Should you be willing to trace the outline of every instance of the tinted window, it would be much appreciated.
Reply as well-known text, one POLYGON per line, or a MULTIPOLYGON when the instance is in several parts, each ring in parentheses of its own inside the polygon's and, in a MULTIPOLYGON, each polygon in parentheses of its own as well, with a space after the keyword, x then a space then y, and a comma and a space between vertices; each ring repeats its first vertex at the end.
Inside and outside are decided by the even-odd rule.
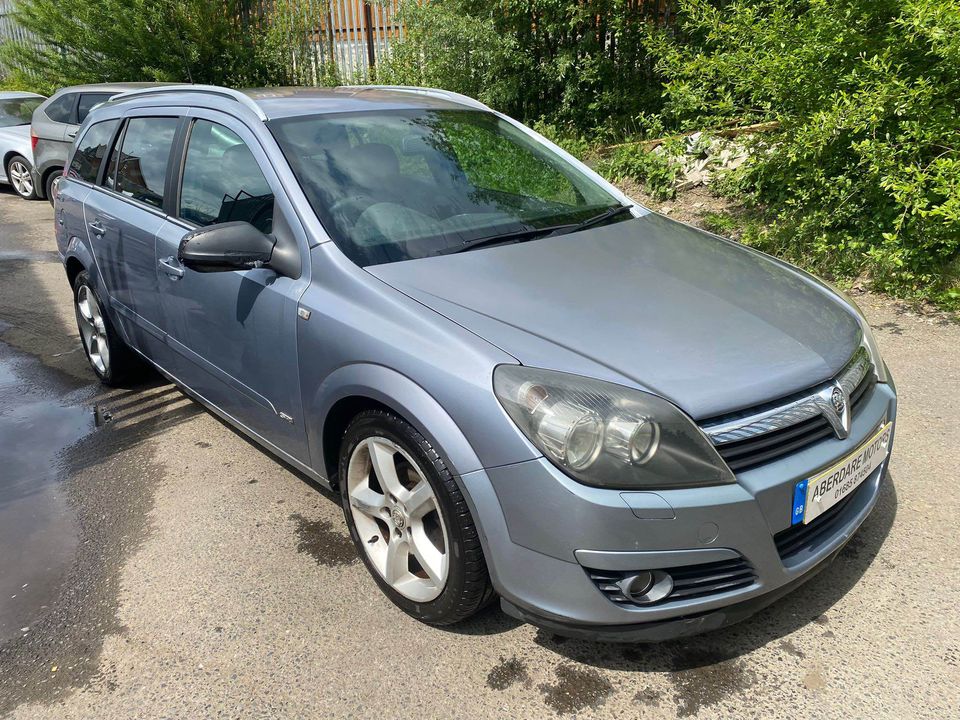
POLYGON ((109 94, 96 93, 94 94, 81 94, 78 105, 77 112, 77 122, 82 124, 93 107, 109 99, 113 95, 109 94))
POLYGON ((199 119, 192 128, 183 170, 180 204, 180 216, 184 219, 200 225, 240 220, 249 222, 265 233, 271 232, 274 202, 274 196, 253 154, 238 136, 226 127, 199 119))
POLYGON ((0 127, 7 127, 30 124, 33 112, 43 100, 43 98, 37 97, 23 97, 4 100, 0 101, 0 127))
POLYGON ((74 93, 68 93, 57 98, 50 103, 44 110, 44 112, 50 120, 61 123, 68 123, 72 122, 74 104, 78 95, 74 93))
POLYGON ((168 161, 176 130, 179 122, 178 118, 133 118, 128 120, 117 162, 116 173, 116 190, 125 196, 158 207, 162 207, 164 186, 168 161))
POLYGON ((79 143, 70 165, 69 176, 93 183, 95 182, 101 165, 108 149, 109 143, 119 123, 118 119, 92 124, 85 133, 79 143))

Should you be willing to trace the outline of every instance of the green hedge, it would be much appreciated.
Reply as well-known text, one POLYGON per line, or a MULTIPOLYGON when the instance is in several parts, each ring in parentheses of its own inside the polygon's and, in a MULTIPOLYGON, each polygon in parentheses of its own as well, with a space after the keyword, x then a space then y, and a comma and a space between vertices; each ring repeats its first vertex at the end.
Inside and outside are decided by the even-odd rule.
MULTIPOLYGON (((777 120, 780 132, 755 136, 752 158, 722 185, 754 208, 756 221, 745 240, 819 271, 843 278, 868 273, 876 286, 900 295, 930 298, 946 306, 960 306, 960 4, 955 0, 671 0, 674 21, 665 26, 648 14, 655 4, 629 0, 432 0, 428 3, 406 0, 402 10, 407 32, 389 60, 378 67, 376 81, 440 86, 470 94, 565 141, 574 151, 620 139, 777 120)), ((25 75, 7 80, 46 89, 66 83, 103 80, 192 80, 236 85, 306 81, 289 73, 289 59, 308 35, 302 0, 276 0, 268 17, 244 31, 237 19, 251 3, 244 0, 18 0, 17 18, 48 45, 44 54, 10 42, 0 50, 0 59, 27 69, 25 75)), ((608 158, 602 169, 612 175, 642 178, 654 192, 669 195, 673 169, 663 161, 624 148, 608 158)), ((336 82, 336 68, 322 69, 328 82, 336 82)))
POLYGON ((637 110, 656 106, 660 93, 653 79, 653 63, 646 53, 644 27, 651 21, 650 4, 632 0, 593 0, 584 3, 567 0, 402 0, 401 17, 406 27, 405 40, 393 46, 393 57, 378 70, 377 81, 437 86, 475 96, 514 116, 530 121, 544 117, 568 131, 591 130, 594 134, 615 128, 631 128, 637 110))
POLYGON ((207 83, 242 87, 296 82, 289 59, 304 43, 307 36, 307 17, 303 0, 273 0, 266 15, 250 23, 253 2, 244 0, 16 0, 13 18, 41 43, 9 41, 0 46, 0 64, 13 69, 3 80, 6 87, 28 88, 47 93, 66 85, 94 82, 142 81, 207 83))
POLYGON ((726 182, 726 188, 753 203, 768 227, 748 236, 755 244, 839 277, 869 273, 876 286, 903 295, 932 298, 946 305, 960 305, 957 280, 960 263, 960 4, 951 0, 740 0, 719 6, 702 0, 683 0, 677 32, 650 32, 649 43, 664 81, 663 121, 679 129, 714 126, 732 118, 743 124, 768 120, 780 120, 782 132, 756 137, 753 160, 726 182))

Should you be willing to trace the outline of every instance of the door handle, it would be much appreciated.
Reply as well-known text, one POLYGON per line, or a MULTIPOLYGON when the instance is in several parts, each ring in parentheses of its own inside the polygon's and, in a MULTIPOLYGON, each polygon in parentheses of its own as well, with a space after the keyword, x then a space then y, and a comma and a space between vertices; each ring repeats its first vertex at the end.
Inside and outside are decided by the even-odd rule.
POLYGON ((78 132, 79 131, 76 130, 72 131, 68 131, 66 134, 67 138, 72 140, 76 138, 78 132))
POLYGON ((184 274, 184 269, 171 255, 170 257, 164 258, 157 262, 165 274, 172 280, 176 280, 182 278, 184 274))
POLYGON ((102 236, 105 232, 105 228, 102 224, 99 219, 97 219, 87 224, 89 227, 96 235, 102 236))

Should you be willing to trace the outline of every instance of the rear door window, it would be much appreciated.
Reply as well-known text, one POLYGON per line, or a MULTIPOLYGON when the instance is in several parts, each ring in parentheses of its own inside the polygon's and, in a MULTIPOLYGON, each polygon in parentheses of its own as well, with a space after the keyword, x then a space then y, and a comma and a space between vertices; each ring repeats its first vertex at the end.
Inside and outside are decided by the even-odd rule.
POLYGON ((74 108, 77 98, 77 93, 67 93, 53 100, 44 110, 44 112, 50 120, 60 123, 69 123, 73 122, 74 108))
POLYGON ((119 152, 114 152, 111 161, 111 168, 115 173, 115 181, 103 183, 126 197, 160 208, 163 204, 167 168, 179 120, 173 117, 136 117, 128 120, 122 138, 119 152))
POLYGON ((179 216, 190 222, 201 225, 232 221, 247 221, 263 232, 271 233, 274 204, 274 195, 252 152, 236 133, 222 125, 204 120, 197 120, 192 128, 183 169, 179 216))
POLYGON ((95 183, 98 176, 99 170, 109 148, 109 144, 119 123, 119 120, 110 120, 91 125, 84 134, 79 143, 70 165, 68 176, 91 183, 95 183))
POLYGON ((92 108, 113 96, 109 93, 83 93, 80 96, 77 108, 77 124, 83 123, 92 108))

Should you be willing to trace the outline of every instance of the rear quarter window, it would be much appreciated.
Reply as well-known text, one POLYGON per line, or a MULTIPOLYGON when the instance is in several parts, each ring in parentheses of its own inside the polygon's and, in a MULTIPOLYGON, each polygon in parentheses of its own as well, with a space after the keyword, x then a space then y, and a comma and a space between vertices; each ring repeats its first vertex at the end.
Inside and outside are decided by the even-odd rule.
POLYGON ((77 109, 77 123, 83 123, 92 108, 99 104, 109 100, 112 94, 108 93, 85 93, 80 96, 77 109))
POLYGON ((71 123, 73 118, 73 110, 77 95, 74 93, 68 93, 53 100, 44 110, 44 114, 52 121, 62 123, 71 123))

